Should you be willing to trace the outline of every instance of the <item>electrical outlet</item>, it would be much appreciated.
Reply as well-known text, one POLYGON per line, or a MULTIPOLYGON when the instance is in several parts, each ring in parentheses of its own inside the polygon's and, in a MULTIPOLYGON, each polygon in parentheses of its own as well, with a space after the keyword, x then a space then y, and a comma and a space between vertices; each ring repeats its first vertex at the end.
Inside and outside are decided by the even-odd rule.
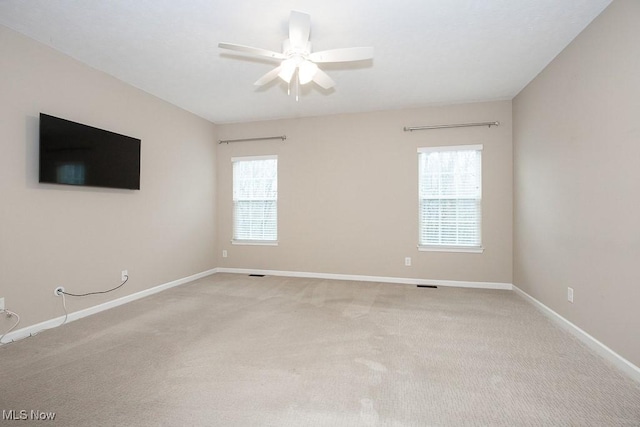
POLYGON ((228 256, 227 250, 223 250, 222 252, 222 256, 223 258, 227 258, 228 256))
POLYGON ((54 288, 54 296, 62 296, 62 294, 65 290, 65 288, 61 286, 54 288))
POLYGON ((573 303, 574 301, 574 292, 573 288, 569 287, 567 289, 567 298, 569 302, 573 303))
POLYGON ((405 257, 405 266, 411 266, 412 261, 411 258, 412 257, 405 257))
POLYGON ((128 270, 122 270, 121 273, 121 281, 123 281, 123 282, 128 279, 128 270))
POLYGON ((0 297, 0 310, 4 310, 5 308, 5 301, 3 296, 1 299, 0 297))

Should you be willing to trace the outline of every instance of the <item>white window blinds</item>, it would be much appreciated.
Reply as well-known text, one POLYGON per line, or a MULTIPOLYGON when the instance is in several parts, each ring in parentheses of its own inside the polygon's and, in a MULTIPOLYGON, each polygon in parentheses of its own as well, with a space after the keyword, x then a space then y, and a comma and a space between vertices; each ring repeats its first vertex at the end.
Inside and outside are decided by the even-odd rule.
POLYGON ((481 161, 482 145, 445 147, 419 148, 419 246, 426 248, 481 248, 481 161))
POLYGON ((260 157, 246 157, 232 158, 233 166, 233 198, 234 220, 233 237, 234 241, 244 241, 262 243, 277 242, 277 156, 262 156, 260 157))

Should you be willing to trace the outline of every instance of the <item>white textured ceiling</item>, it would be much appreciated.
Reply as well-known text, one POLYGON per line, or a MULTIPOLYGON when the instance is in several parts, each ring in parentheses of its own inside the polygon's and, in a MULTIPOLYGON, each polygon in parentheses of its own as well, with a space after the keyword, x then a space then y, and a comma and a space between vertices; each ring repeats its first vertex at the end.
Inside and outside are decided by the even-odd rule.
POLYGON ((530 81, 582 30, 609 4, 608 0, 269 0, 0 0, 0 23, 54 48, 143 90, 216 123, 395 109, 432 105, 513 98, 530 81), (267 60, 253 58, 218 49, 217 44, 222 41, 281 51, 281 42, 287 37, 289 13, 293 9, 311 14, 311 39, 314 51, 343 47, 374 46, 374 60, 355 64, 324 64, 323 68, 338 83, 334 89, 326 91, 313 84, 305 86, 299 102, 287 95, 286 85, 277 81, 259 89, 252 83, 276 65, 267 60))

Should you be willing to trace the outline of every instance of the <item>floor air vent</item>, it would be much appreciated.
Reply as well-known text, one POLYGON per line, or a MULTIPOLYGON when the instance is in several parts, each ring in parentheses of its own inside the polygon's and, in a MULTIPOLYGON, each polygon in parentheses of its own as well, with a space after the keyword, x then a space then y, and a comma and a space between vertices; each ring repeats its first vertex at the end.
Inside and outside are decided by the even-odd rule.
POLYGON ((249 274, 249 277, 265 277, 265 275, 261 274, 249 274))
POLYGON ((417 285, 418 288, 430 288, 437 289, 437 286, 433 285, 417 285))

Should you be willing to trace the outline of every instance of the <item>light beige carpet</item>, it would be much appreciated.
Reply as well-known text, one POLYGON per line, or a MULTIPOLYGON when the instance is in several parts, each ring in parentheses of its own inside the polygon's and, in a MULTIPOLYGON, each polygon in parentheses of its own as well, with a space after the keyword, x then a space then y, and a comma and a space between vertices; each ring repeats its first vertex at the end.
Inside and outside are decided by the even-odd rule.
MULTIPOLYGON (((513 292, 453 288, 421 289, 407 285, 219 274, 140 300, 0 348, 0 410, 55 411, 56 422, 33 422, 37 425, 91 426, 139 425, 300 426, 372 426, 549 425, 596 426, 640 426, 640 386, 617 371, 567 333, 558 328, 513 292)), ((7 424, 30 425, 29 421, 0 421, 7 424)))

